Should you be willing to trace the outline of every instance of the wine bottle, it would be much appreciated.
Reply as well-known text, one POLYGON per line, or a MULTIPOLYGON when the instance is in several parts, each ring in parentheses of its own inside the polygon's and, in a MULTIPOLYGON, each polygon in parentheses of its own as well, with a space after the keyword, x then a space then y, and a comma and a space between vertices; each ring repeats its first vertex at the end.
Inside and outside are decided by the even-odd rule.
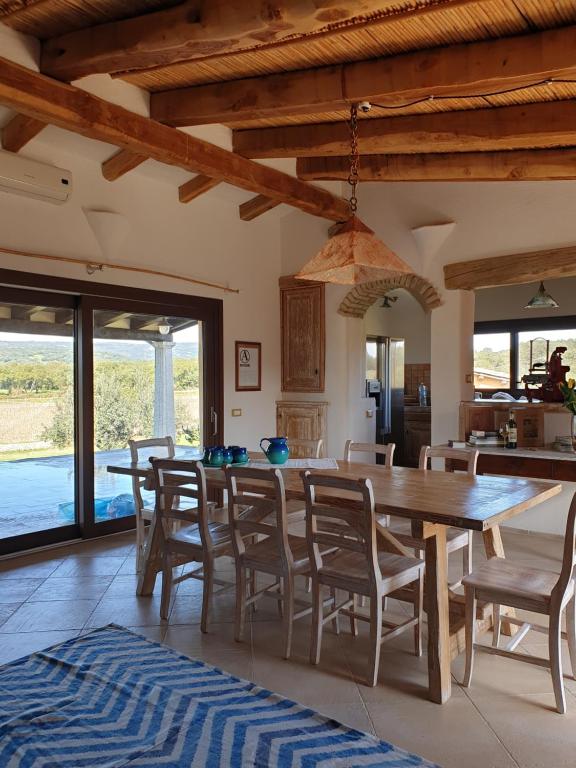
POLYGON ((510 412, 509 421, 508 419, 507 440, 506 447, 509 449, 517 449, 517 424, 513 412, 510 412))

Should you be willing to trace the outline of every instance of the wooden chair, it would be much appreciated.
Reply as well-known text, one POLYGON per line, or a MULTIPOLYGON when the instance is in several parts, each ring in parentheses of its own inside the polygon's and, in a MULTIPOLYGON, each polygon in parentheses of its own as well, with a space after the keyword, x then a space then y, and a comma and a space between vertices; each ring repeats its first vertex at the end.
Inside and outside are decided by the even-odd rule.
POLYGON ((305 439, 289 438, 288 443, 290 451, 290 456, 293 458, 320 458, 323 445, 323 440, 321 439, 314 440, 310 439, 305 439))
POLYGON ((573 678, 576 678, 576 601, 574 580, 576 575, 576 493, 570 505, 566 528, 561 574, 529 567, 501 558, 491 558, 463 579, 466 603, 466 666, 463 684, 467 688, 471 683, 475 649, 481 649, 490 653, 548 668, 551 672, 557 710, 561 715, 567 711, 563 679, 561 641, 567 639, 573 678), (549 628, 506 616, 505 621, 522 627, 504 648, 500 648, 500 605, 527 610, 549 616, 549 628), (493 604, 494 617, 493 642, 491 647, 475 643, 477 600, 484 600, 493 604), (549 659, 518 653, 514 650, 530 629, 548 634, 549 659), (566 608, 566 632, 561 631, 562 615, 566 608))
POLYGON ((344 461, 349 462, 353 461, 352 452, 358 452, 371 453, 384 456, 384 466, 392 466, 393 462, 393 458, 396 446, 393 442, 385 445, 373 443, 359 443, 348 439, 345 444, 344 455, 344 461))
MULTIPOLYGON (((465 465, 468 475, 475 475, 479 452, 477 449, 457 449, 441 446, 437 447, 423 446, 420 453, 419 468, 424 471, 429 471, 429 462, 435 458, 444 460, 444 471, 453 471, 452 462, 456 461, 465 465)), ((447 530, 447 550, 448 554, 461 550, 463 561, 463 575, 469 574, 472 569, 472 546, 473 542, 472 531, 464 531, 450 526, 447 530)), ((422 557, 426 545, 423 540, 413 536, 402 528, 402 523, 394 521, 390 531, 398 541, 405 546, 414 549, 417 555, 422 557)), ((462 579, 450 584, 450 589, 454 590, 462 585, 462 579)))
POLYGON ((294 580, 296 575, 308 575, 310 567, 307 544, 305 538, 289 534, 284 484, 281 472, 277 469, 264 470, 247 467, 236 467, 231 465, 225 468, 227 485, 229 522, 236 565, 236 595, 235 640, 241 642, 244 635, 246 608, 266 595, 278 601, 283 619, 284 643, 284 658, 290 658, 293 624, 295 620, 311 613, 311 606, 295 613, 294 580), (249 596, 247 590, 247 572, 251 575, 259 572, 274 576, 275 582, 258 591, 254 586, 249 596), (256 496, 238 489, 238 484, 250 483, 253 490, 255 480, 262 489, 262 496, 256 496), (252 505, 258 513, 259 520, 241 518, 242 505, 252 505), (256 536, 264 536, 261 540, 250 543, 244 539, 256 536))
POLYGON ((370 479, 355 480, 306 472, 304 478, 306 505, 307 540, 310 552, 313 601, 313 614, 310 659, 312 664, 319 664, 323 625, 340 613, 349 616, 352 634, 357 634, 356 620, 370 621, 370 652, 368 662, 367 685, 374 686, 377 682, 381 644, 402 632, 414 628, 415 655, 421 655, 423 641, 421 636, 424 562, 418 559, 378 551, 373 491, 370 479), (383 619, 383 600, 386 595, 412 584, 414 591, 414 617, 398 623, 383 619), (348 593, 348 598, 338 606, 334 600, 330 613, 324 617, 322 587, 342 590, 348 593), (370 598, 370 618, 356 612, 356 594, 370 598), (316 502, 316 489, 322 492, 336 493, 335 504, 316 502), (326 520, 337 522, 340 526, 332 532, 320 530, 319 523, 326 520), (328 548, 332 553, 326 558, 320 547, 328 548), (356 505, 343 506, 348 498, 356 505), (383 634, 383 626, 388 630, 383 634))
MULTIPOLYGON (((136 568, 138 572, 142 570, 146 540, 146 530, 145 521, 150 522, 154 515, 154 507, 146 504, 142 496, 142 490, 145 484, 144 480, 134 477, 132 481, 132 485, 136 518, 136 568)), ((137 440, 129 439, 128 444, 132 463, 148 460, 152 456, 158 458, 173 458, 175 454, 175 446, 171 436, 137 440)))
POLYGON ((214 505, 207 501, 206 474, 201 462, 187 460, 181 461, 170 459, 153 459, 152 464, 155 478, 156 498, 155 514, 161 535, 162 573, 162 588, 160 614, 162 619, 168 618, 172 586, 188 578, 203 580, 203 595, 201 621, 201 631, 206 634, 208 626, 209 609, 214 583, 229 588, 233 586, 214 578, 214 560, 222 556, 232 556, 232 543, 228 524, 209 522, 214 505), (173 578, 174 565, 190 562, 201 563, 200 567, 178 578, 173 578), (177 528, 173 525, 175 520, 180 522, 177 528))

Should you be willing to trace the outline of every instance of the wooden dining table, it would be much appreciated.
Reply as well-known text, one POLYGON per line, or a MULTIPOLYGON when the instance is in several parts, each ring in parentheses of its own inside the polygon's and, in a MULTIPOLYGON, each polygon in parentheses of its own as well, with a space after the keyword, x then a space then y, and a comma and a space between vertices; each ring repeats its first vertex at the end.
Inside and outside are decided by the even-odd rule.
MULTIPOLYGON (((487 558, 505 556, 499 528, 500 524, 560 493, 561 484, 515 477, 471 476, 466 474, 338 461, 338 470, 311 470, 324 474, 335 474, 348 478, 369 478, 373 486, 376 512, 378 516, 390 515, 411 520, 412 536, 425 540, 426 582, 425 604, 428 626, 428 657, 429 697, 433 702, 444 703, 451 697, 451 659, 463 650, 463 621, 461 601, 459 606, 455 595, 449 595, 446 535, 448 525, 482 533, 487 558)), ((157 574, 161 568, 158 546, 158 537, 153 520, 146 547, 145 564, 138 583, 138 595, 152 595, 157 574)), ((108 472, 146 479, 148 488, 153 488, 153 473, 149 462, 108 466, 108 472)), ((300 469, 282 469, 287 499, 305 501, 300 469)), ((383 549, 409 554, 385 526, 378 525, 379 545, 383 549)), ((214 488, 223 488, 225 484, 224 472, 220 469, 206 467, 207 483, 214 488)), ((251 490, 258 491, 256 484, 251 490)))

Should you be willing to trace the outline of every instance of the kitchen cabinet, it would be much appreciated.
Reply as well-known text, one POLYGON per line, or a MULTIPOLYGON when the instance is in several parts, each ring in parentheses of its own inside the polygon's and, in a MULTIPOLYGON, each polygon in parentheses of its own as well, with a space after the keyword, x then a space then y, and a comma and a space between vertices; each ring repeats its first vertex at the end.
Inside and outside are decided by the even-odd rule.
POLYGON ((293 277, 282 277, 280 282, 281 328, 281 390, 288 392, 323 392, 325 385, 325 287, 322 283, 297 280, 293 277))
POLYGON ((429 407, 406 407, 404 410, 404 466, 418 467, 420 450, 422 446, 431 444, 431 411, 429 407))

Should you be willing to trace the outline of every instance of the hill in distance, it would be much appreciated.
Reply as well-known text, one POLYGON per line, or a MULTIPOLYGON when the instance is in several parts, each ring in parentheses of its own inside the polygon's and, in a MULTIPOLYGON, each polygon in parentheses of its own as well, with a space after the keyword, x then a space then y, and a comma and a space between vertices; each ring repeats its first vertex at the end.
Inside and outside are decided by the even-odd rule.
MULTIPOLYGON (((32 363, 71 362, 73 353, 72 343, 66 342, 20 341, 22 342, 0 341, 0 364, 15 363, 32 363)), ((96 340, 95 345, 95 361, 131 362, 150 361, 154 359, 154 351, 151 345, 144 342, 128 342, 100 341, 96 340)), ((173 349, 174 357, 182 359, 198 359, 198 345, 195 341, 188 343, 178 343, 173 349)))

